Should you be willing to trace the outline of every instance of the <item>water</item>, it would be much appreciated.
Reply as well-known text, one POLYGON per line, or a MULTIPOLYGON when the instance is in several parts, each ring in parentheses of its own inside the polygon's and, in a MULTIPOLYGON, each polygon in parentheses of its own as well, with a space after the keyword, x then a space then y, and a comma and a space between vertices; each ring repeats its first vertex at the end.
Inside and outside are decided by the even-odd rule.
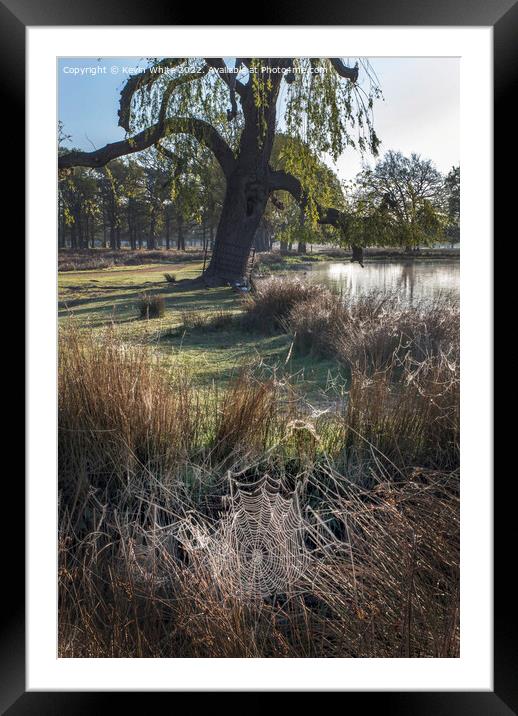
POLYGON ((440 261, 428 260, 418 261, 379 261, 367 262, 363 269, 359 264, 347 262, 316 264, 307 269, 306 277, 308 281, 322 284, 337 292, 346 292, 356 295, 374 290, 386 292, 397 292, 405 302, 413 303, 423 299, 434 298, 440 295, 448 294, 458 297, 460 288, 460 262, 445 260, 440 261))

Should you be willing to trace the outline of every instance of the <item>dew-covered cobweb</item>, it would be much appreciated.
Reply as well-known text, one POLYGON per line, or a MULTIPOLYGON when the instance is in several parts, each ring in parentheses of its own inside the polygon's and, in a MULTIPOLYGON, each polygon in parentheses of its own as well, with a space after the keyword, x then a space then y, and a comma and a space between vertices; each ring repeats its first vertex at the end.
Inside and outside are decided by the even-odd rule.
POLYGON ((184 533, 184 543, 191 551, 196 543, 197 557, 205 561, 216 581, 232 586, 233 593, 251 600, 275 595, 291 593, 296 590, 305 574, 309 563, 309 554, 304 543, 304 524, 296 491, 286 497, 281 494, 279 483, 266 476, 253 486, 239 485, 234 487, 230 500, 230 507, 211 534, 191 526, 187 546, 184 533))

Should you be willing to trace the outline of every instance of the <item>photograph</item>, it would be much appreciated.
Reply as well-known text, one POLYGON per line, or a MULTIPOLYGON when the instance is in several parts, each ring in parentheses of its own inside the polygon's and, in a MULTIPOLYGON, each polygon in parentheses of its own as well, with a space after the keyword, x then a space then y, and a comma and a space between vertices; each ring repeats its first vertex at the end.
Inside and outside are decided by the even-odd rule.
POLYGON ((461 246, 460 57, 132 57, 62 56, 57 59, 56 196, 58 297, 58 535, 58 656, 65 659, 104 658, 367 658, 458 659, 460 655, 460 286, 461 246))

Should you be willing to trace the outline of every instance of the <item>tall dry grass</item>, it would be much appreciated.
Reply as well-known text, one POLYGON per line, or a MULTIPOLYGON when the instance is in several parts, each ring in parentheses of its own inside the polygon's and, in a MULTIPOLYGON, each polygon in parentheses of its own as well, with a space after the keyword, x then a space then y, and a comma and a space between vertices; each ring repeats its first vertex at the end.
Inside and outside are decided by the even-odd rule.
POLYGON ((60 331, 59 346, 58 450, 61 492, 76 511, 80 508, 91 489, 105 490, 108 499, 124 490, 135 475, 157 472, 163 477, 191 472, 190 463, 196 461, 213 469, 238 459, 252 459, 268 450, 276 435, 282 434, 289 417, 294 417, 294 408, 285 401, 280 411, 279 386, 274 380, 259 381, 251 368, 237 374, 227 390, 221 391, 214 387, 201 392, 182 368, 166 370, 150 346, 125 344, 112 327, 98 337, 69 326, 60 331))
POLYGON ((111 511, 92 503, 97 528, 79 542, 66 516, 61 517, 60 554, 60 656, 68 657, 456 657, 459 649, 458 616, 458 499, 456 474, 418 472, 400 484, 380 480, 369 490, 356 486, 345 477, 329 469, 318 476, 300 475, 305 482, 302 500, 312 506, 305 523, 309 567, 297 589, 258 599, 245 599, 235 590, 235 579, 224 579, 225 571, 214 571, 212 559, 206 559, 218 522, 228 509, 226 501, 204 509, 163 492, 159 483, 134 491, 134 501, 141 500, 145 521, 126 508, 111 511), (194 524, 207 540, 189 549, 182 534, 194 524))
MULTIPOLYGON (((250 370, 237 376, 227 389, 200 392, 182 371, 165 371, 150 347, 126 346, 112 330, 98 338, 68 328, 61 332, 59 370, 59 652, 63 657, 456 657, 459 647, 458 331, 454 312, 430 314, 402 309, 394 322, 372 298, 349 308, 312 293, 306 301, 318 300, 321 308, 341 314, 345 333, 319 332, 324 347, 350 368, 350 379, 343 408, 314 418, 279 379, 261 380, 250 370), (236 590, 235 561, 225 563, 247 530, 226 546, 219 543, 223 525, 237 520, 235 489, 246 489, 267 472, 285 498, 296 492, 302 509, 304 544, 309 567, 291 589, 259 598, 248 598, 236 590), (399 333, 388 351, 371 337, 382 331, 399 333)), ((276 536, 268 521, 268 504, 259 510, 265 545, 276 536)), ((282 320, 295 316, 296 303, 282 320)))
POLYGON ((243 303, 244 312, 243 323, 245 327, 267 333, 283 327, 286 319, 293 307, 304 304, 308 301, 325 295, 327 291, 319 286, 309 284, 296 278, 284 278, 270 277, 257 282, 254 292, 246 296, 243 303))
POLYGON ((348 452, 348 458, 369 455, 374 451, 405 472, 409 467, 416 466, 442 470, 451 470, 458 467, 460 458, 459 412, 460 408, 460 380, 457 364, 443 353, 418 362, 408 359, 401 365, 397 364, 381 371, 366 373, 356 369, 352 370, 347 402, 344 413, 345 433, 344 449, 348 452))
POLYGON ((67 501, 75 510, 82 504, 91 490, 98 488, 116 492, 125 486, 137 467, 166 473, 187 456, 198 436, 205 428, 196 393, 191 388, 186 376, 178 372, 173 376, 167 375, 159 366, 156 357, 146 347, 125 345, 110 328, 99 339, 72 328, 60 331, 58 386, 58 449, 60 488, 67 501))

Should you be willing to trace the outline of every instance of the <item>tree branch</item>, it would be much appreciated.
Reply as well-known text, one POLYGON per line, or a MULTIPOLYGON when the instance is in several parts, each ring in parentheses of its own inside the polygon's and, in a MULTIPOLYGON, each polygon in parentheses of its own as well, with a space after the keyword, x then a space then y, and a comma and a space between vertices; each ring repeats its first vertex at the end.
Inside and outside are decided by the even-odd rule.
POLYGON ((165 120, 167 115, 167 111, 170 99, 174 91, 180 86, 198 79, 205 75, 210 69, 208 65, 205 65, 200 71, 184 74, 176 78, 170 80, 165 89, 159 115, 159 123, 163 123, 165 120))
POLYGON ((174 167, 172 178, 176 178, 184 172, 187 165, 187 159, 180 157, 170 150, 158 143, 156 145, 157 152, 168 159, 173 163, 174 167))
POLYGON ((342 77, 351 80, 353 83, 357 81, 359 72, 358 63, 352 68, 347 67, 340 58, 328 58, 331 64, 337 73, 342 77))
POLYGON ((237 115, 236 91, 242 99, 247 92, 247 88, 242 82, 237 79, 237 71, 242 63, 241 58, 236 58, 233 72, 228 72, 228 67, 222 58, 204 58, 207 65, 216 70, 219 77, 226 83, 229 88, 230 94, 231 109, 227 111, 227 117, 228 121, 232 121, 237 115))
POLYGON ((113 159, 138 152, 155 144, 161 139, 171 134, 190 134, 203 144, 212 150, 227 177, 233 171, 235 164, 235 159, 231 149, 213 126, 203 120, 195 118, 183 118, 173 117, 160 122, 125 140, 109 144, 98 150, 90 152, 72 152, 58 156, 58 167, 62 169, 77 166, 84 166, 97 168, 103 166, 113 159))
POLYGON ((143 87, 151 84, 162 77, 164 70, 171 69, 178 66, 185 61, 185 58, 167 58, 141 73, 131 76, 125 84, 120 96, 120 108, 118 112, 119 118, 118 124, 127 131, 129 131, 131 101, 135 92, 143 87))
MULTIPOLYGON (((269 189, 270 193, 277 190, 283 190, 289 192, 301 207, 305 206, 307 199, 303 191, 300 181, 292 175, 282 170, 274 171, 270 169, 269 178, 269 189)), ((348 215, 334 208, 330 208, 322 207, 318 202, 314 202, 319 216, 318 224, 329 224, 336 227, 343 227, 344 223, 348 221, 348 215)))
MULTIPOLYGON (((270 193, 274 191, 283 190, 290 193, 301 208, 304 208, 307 200, 302 188, 300 181, 292 175, 282 170, 274 171, 270 169, 269 176, 269 189, 270 193)), ((335 208, 322 207, 318 202, 315 202, 316 209, 319 217, 318 223, 322 225, 331 225, 344 231, 349 219, 349 215, 335 208)), ((352 257, 351 261, 360 263, 363 268, 363 250, 361 246, 352 245, 352 257)))

